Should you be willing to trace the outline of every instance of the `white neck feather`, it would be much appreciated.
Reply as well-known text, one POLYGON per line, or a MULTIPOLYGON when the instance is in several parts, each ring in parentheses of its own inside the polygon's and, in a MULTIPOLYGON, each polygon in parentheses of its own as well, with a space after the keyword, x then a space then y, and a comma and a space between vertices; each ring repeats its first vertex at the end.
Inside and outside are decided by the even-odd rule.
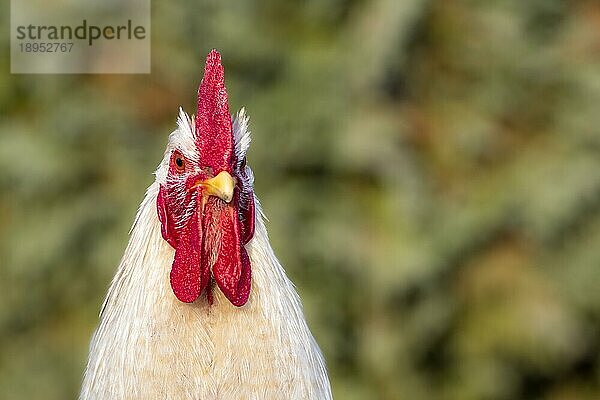
POLYGON ((247 245, 252 267, 252 288, 249 302, 241 308, 234 307, 215 286, 213 306, 208 304, 204 295, 191 305, 178 302, 170 288, 169 275, 175 251, 162 239, 156 211, 158 184, 154 183, 149 188, 137 214, 130 240, 102 307, 100 324, 91 341, 89 361, 84 376, 80 399, 331 399, 331 394, 323 357, 306 324, 298 295, 272 251, 258 206, 255 236, 247 245))

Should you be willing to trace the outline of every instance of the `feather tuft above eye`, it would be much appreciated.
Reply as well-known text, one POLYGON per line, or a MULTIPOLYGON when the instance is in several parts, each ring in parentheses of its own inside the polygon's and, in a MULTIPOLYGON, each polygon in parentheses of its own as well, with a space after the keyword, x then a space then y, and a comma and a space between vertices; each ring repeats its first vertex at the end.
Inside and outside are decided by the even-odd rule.
POLYGON ((238 168, 244 162, 246 155, 248 149, 251 141, 251 133, 249 129, 249 118, 246 113, 245 108, 242 107, 239 111, 233 123, 233 130, 235 149, 236 158, 238 163, 238 168))

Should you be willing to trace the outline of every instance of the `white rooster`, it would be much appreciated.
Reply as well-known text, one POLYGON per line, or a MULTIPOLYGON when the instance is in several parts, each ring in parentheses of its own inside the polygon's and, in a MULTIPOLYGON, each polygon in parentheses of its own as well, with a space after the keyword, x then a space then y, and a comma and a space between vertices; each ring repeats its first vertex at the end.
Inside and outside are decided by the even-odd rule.
POLYGON ((131 231, 131 237, 101 310, 100 323, 91 341, 89 358, 79 399, 328 399, 332 397, 324 360, 304 318, 300 298, 271 249, 258 201, 253 192, 253 175, 244 158, 250 142, 247 117, 242 108, 233 123, 229 111, 220 54, 214 49, 207 57, 203 79, 198 92, 198 110, 195 119, 180 111, 176 129, 170 136, 165 155, 156 172, 156 180, 148 189, 139 209, 131 231))

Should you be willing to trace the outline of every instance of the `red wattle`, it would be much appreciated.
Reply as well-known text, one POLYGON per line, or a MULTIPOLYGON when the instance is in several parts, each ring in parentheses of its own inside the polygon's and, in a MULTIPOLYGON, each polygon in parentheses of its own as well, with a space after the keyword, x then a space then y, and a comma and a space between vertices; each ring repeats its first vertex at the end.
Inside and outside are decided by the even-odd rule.
POLYGON ((210 277, 210 270, 201 268, 201 254, 203 234, 202 228, 199 220, 201 217, 201 210, 192 215, 180 234, 170 275, 170 281, 173 292, 179 300, 186 303, 190 303, 194 301, 198 298, 202 291, 208 284, 210 277))
MULTIPOLYGON (((220 237, 220 244, 211 250, 218 250, 217 254, 212 254, 215 259, 212 268, 212 276, 225 297, 235 306, 242 306, 248 301, 251 284, 251 269, 248 255, 240 239, 240 222, 238 218, 236 209, 231 205, 216 205, 222 200, 210 197, 205 208, 205 226, 207 236, 216 234, 207 230, 217 230, 220 237)), ((211 257, 211 253, 202 255, 204 257, 211 257)))

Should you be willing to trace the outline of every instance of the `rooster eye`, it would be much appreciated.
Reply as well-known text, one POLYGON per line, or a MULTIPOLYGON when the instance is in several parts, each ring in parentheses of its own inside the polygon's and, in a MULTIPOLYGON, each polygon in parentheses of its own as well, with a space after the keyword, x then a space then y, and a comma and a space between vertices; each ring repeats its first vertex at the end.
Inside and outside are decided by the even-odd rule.
POLYGON ((185 171, 185 159, 182 154, 178 151, 173 152, 173 158, 175 165, 176 168, 178 172, 182 172, 185 171))

